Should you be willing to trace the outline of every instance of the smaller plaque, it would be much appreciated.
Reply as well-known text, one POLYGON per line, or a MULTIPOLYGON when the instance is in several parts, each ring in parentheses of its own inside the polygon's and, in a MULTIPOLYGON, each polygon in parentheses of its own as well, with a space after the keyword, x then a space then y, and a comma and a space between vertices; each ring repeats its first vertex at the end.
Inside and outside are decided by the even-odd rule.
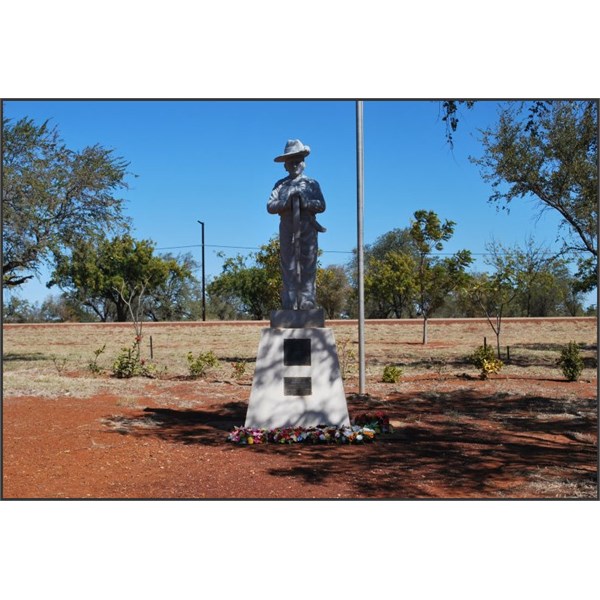
POLYGON ((289 396, 307 396, 312 395, 312 384, 311 377, 284 377, 283 381, 284 385, 284 395, 289 396))

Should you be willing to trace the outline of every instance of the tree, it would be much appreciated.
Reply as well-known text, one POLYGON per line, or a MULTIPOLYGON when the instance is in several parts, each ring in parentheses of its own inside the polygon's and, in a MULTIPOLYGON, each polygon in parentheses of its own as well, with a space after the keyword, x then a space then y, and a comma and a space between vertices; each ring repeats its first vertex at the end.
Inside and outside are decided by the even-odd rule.
POLYGON ((486 273, 472 279, 469 292, 481 309, 496 336, 497 346, 497 357, 501 359, 500 343, 503 317, 506 316, 507 309, 519 292, 516 260, 514 254, 504 252, 501 246, 495 242, 486 245, 488 256, 485 262, 494 268, 492 275, 486 273))
POLYGON ((4 323, 27 323, 36 322, 39 317, 39 307, 36 303, 32 303, 15 295, 11 295, 7 300, 5 297, 2 305, 2 318, 4 323))
POLYGON ((50 295, 42 302, 40 309, 40 321, 45 322, 91 322, 96 320, 95 315, 88 309, 80 303, 70 298, 65 294, 61 294, 56 296, 50 295))
POLYGON ((458 116, 459 106, 463 106, 470 110, 474 105, 476 101, 466 100, 445 100, 441 102, 442 120, 445 124, 446 128, 446 139, 449 146, 453 149, 453 135, 456 131, 458 126, 459 120, 458 116))
POLYGON ((506 256, 512 256, 515 272, 515 283, 517 287, 517 294, 514 301, 514 316, 533 317, 543 317, 559 315, 569 315, 574 316, 583 311, 581 293, 577 290, 577 286, 567 267, 567 260, 561 256, 554 255, 545 247, 536 245, 533 239, 529 238, 522 247, 516 245, 512 248, 507 248, 498 243, 496 252, 501 252, 506 256))
MULTIPOLYGON (((365 276, 365 312, 369 318, 387 318, 393 316, 400 318, 405 311, 408 316, 413 316, 412 304, 410 294, 412 285, 406 278, 412 278, 412 271, 407 268, 412 259, 416 259, 417 253, 415 246, 408 229, 396 228, 378 237, 374 243, 366 246, 364 252, 365 276)), ((353 301, 357 300, 358 280, 358 266, 356 250, 347 267, 353 291, 352 296, 353 301)))
POLYGON ((153 321, 174 321, 198 319, 201 312, 201 291, 199 283, 192 273, 199 266, 190 254, 175 257, 170 254, 165 254, 160 256, 167 266, 167 276, 165 280, 153 289, 148 290, 146 300, 144 304, 144 314, 153 321))
POLYGON ((48 286, 57 285, 71 298, 90 308, 103 322, 113 319, 122 322, 134 317, 139 318, 143 310, 142 300, 166 285, 170 273, 179 272, 183 278, 192 274, 180 267, 153 254, 153 243, 148 240, 136 240, 127 234, 110 239, 93 239, 77 242, 70 256, 60 256, 48 286))
POLYGON ((489 200, 507 209, 516 198, 535 198, 541 211, 550 210, 557 212, 570 233, 564 240, 565 251, 575 252, 579 258, 580 265, 581 291, 589 291, 596 286, 598 226, 598 105, 597 101, 540 101, 532 103, 512 104, 502 108, 497 126, 481 132, 485 155, 478 159, 471 158, 472 162, 480 166, 484 180, 491 183, 494 191, 489 200))
POLYGON ((346 306, 347 301, 351 291, 347 275, 343 267, 335 265, 331 265, 325 268, 318 268, 316 277, 317 297, 318 304, 323 308, 328 319, 334 319, 339 318, 346 306))
POLYGON ((226 306, 232 307, 237 315, 248 317, 258 320, 264 319, 271 311, 280 307, 280 292, 282 283, 279 259, 279 242, 277 238, 273 238, 256 253, 252 253, 249 257, 255 264, 247 265, 247 258, 239 254, 224 261, 222 273, 207 286, 207 291, 212 303, 221 305, 222 315, 227 313, 226 306))
POLYGON ((67 249, 73 248, 78 242, 89 239, 106 231, 114 233, 126 231, 128 224, 122 213, 122 200, 115 196, 118 190, 127 188, 125 181, 127 162, 99 145, 89 146, 78 152, 68 149, 61 139, 56 127, 50 127, 47 121, 37 126, 32 119, 25 118, 13 123, 7 119, 3 120, 3 162, 2 185, 3 241, 3 287, 16 287, 31 279, 43 263, 52 263, 67 249))
POLYGON ((401 318, 405 310, 410 312, 413 303, 416 290, 416 260, 410 255, 405 253, 391 250, 380 259, 371 257, 368 263, 365 276, 365 295, 369 300, 369 317, 374 318, 385 318, 392 317, 401 318))
POLYGON ((442 259, 433 258, 431 254, 434 249, 440 252, 443 248, 443 243, 452 237, 455 223, 447 220, 442 223, 436 213, 432 211, 419 210, 414 213, 414 219, 411 224, 410 235, 416 247, 418 256, 415 267, 416 291, 415 300, 419 314, 423 317, 423 344, 427 344, 428 338, 427 326, 430 315, 443 306, 448 293, 466 284, 468 277, 466 273, 466 268, 472 261, 470 251, 462 250, 448 258, 442 259))

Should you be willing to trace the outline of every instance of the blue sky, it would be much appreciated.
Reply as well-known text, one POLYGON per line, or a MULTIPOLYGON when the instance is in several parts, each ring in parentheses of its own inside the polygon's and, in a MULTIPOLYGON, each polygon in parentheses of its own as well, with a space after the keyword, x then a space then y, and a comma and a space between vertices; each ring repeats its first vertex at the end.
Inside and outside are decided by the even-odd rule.
MULTIPOLYGON (((27 116, 38 122, 48 119, 57 126, 67 146, 76 149, 99 143, 130 162, 129 190, 123 192, 126 214, 132 217, 135 237, 154 240, 158 252, 191 253, 200 262, 201 219, 205 224, 207 280, 220 273, 223 260, 216 253, 247 254, 277 234, 278 217, 267 214, 265 204, 274 182, 285 174, 283 166, 272 159, 282 151, 287 139, 298 138, 313 149, 306 162, 306 174, 320 181, 328 207, 319 220, 328 230, 319 237, 323 265, 346 263, 356 243, 356 196, 355 101, 342 101, 112 101, 5 101, 4 116, 14 120, 27 116)), ((445 253, 468 248, 475 256, 474 270, 484 270, 485 244, 494 238, 506 245, 523 244, 530 235, 540 244, 558 248, 559 219, 549 211, 540 217, 534 201, 514 202, 509 215, 486 202, 492 190, 467 157, 481 155, 478 130, 495 123, 499 103, 481 100, 472 110, 462 109, 453 151, 446 143, 439 101, 366 101, 364 105, 365 190, 364 235, 366 245, 393 228, 407 227, 414 212, 419 209, 434 210, 441 218, 456 221, 455 234, 445 247, 445 253)), ((20 296, 38 302, 59 289, 46 289, 47 272, 23 288, 20 296)))

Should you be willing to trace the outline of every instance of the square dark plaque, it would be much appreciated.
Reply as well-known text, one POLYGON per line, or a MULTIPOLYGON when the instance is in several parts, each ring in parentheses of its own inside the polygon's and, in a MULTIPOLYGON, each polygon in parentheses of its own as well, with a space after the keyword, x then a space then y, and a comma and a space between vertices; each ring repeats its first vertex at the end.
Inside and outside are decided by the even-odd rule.
POLYGON ((312 382, 310 377, 284 377, 283 381, 284 385, 284 395, 289 396, 307 396, 312 395, 312 382))
POLYGON ((311 366, 311 339, 284 339, 283 349, 284 361, 284 366, 311 366))

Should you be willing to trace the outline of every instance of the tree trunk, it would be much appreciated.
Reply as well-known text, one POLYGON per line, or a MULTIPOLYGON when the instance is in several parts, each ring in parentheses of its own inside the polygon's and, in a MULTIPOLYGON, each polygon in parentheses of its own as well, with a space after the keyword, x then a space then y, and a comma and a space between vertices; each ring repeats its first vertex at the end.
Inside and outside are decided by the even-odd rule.
POLYGON ((428 321, 427 317, 424 317, 423 324, 423 345, 426 345, 428 342, 428 321))

